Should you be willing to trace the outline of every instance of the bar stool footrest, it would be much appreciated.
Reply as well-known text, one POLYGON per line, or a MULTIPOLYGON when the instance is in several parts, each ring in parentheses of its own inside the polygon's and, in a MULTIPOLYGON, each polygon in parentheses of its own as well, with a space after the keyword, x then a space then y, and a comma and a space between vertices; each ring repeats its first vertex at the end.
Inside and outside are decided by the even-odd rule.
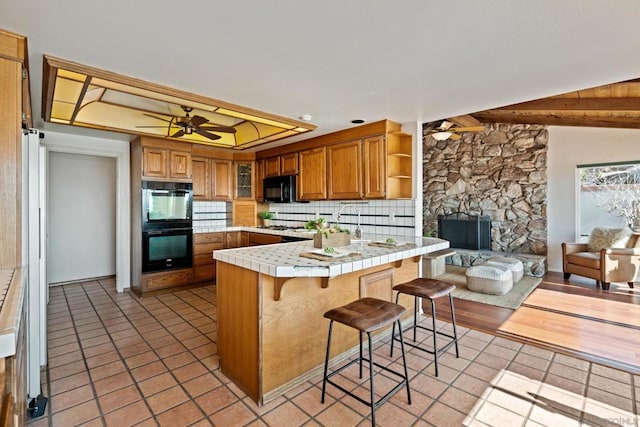
MULTIPOLYGON (((331 380, 330 378, 352 365, 361 361, 359 357, 346 363, 340 367, 327 374, 326 382, 332 385, 340 390, 344 393, 352 397, 362 403, 370 407, 373 406, 371 402, 364 399, 331 380)), ((384 403, 397 392, 407 384, 408 379, 403 375, 391 369, 376 362, 373 362, 373 365, 384 370, 385 371, 395 375, 402 379, 402 380, 395 385, 393 389, 392 389, 379 399, 373 403, 373 405, 377 410, 377 407, 384 403)), ((363 357, 361 360, 364 362, 371 363, 369 359, 363 357)))
MULTIPOLYGON (((442 354, 452 346, 456 343, 456 338, 452 335, 442 332, 436 330, 436 334, 450 338, 450 340, 445 345, 438 349, 433 349, 436 351, 429 350, 416 344, 413 344, 405 339, 404 344, 417 349, 433 355, 438 354, 438 355, 442 354)), ((405 333, 414 329, 420 329, 431 332, 433 333, 433 329, 419 325, 411 325, 402 333, 405 333)), ((399 340, 399 335, 397 332, 394 336, 393 340, 399 340)))

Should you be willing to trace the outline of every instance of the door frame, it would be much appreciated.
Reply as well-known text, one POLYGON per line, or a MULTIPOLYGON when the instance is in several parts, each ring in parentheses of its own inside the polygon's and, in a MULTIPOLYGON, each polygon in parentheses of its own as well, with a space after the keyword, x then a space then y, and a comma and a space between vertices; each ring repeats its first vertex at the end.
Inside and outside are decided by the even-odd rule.
POLYGON ((123 141, 51 132, 45 132, 45 137, 42 144, 49 152, 56 152, 111 157, 116 159, 116 292, 122 292, 131 286, 130 245, 130 148, 128 141, 123 141))

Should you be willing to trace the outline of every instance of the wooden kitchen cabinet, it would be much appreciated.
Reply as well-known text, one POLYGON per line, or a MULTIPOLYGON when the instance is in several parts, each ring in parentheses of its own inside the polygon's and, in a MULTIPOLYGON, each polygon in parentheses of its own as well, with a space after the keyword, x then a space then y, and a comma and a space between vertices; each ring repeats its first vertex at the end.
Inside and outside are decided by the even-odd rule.
POLYGON ((248 232, 248 245, 250 246, 265 245, 270 244, 281 243, 282 241, 281 236, 261 233, 248 232))
POLYGON ((386 161, 387 165, 386 178, 386 199, 408 199, 412 198, 413 189, 412 182, 413 172, 412 139, 412 135, 397 131, 399 132, 390 132, 387 134, 386 161))
POLYGON ((234 200, 232 207, 232 221, 234 226, 257 226, 257 202, 253 201, 243 200, 234 200))
POLYGON ((0 268, 13 268, 22 264, 20 239, 21 233, 21 211, 22 189, 21 179, 22 125, 32 128, 29 89, 27 42, 26 37, 0 30, 0 182, 2 186, 0 197, 0 268))
POLYGON ((269 177, 289 175, 293 175, 298 174, 299 169, 298 164, 298 155, 297 151, 292 153, 289 153, 271 157, 264 159, 264 177, 269 177))
POLYGON ((362 184, 362 165, 361 140, 356 140, 327 147, 327 170, 328 198, 336 200, 353 199, 359 199, 363 197, 362 184))
POLYGON ((210 159, 197 157, 192 157, 192 172, 193 194, 194 200, 211 200, 211 174, 210 159))
POLYGON ((216 263, 213 257, 213 251, 225 248, 225 232, 216 232, 214 233, 195 233, 193 239, 194 244, 193 249, 194 262, 193 271, 193 281, 196 282, 210 281, 215 280, 216 268, 216 263))
POLYGON ((144 146, 142 150, 142 178, 153 179, 192 180, 192 161, 190 152, 151 147, 144 146))
POLYGON ((280 162, 280 175, 293 175, 298 174, 299 170, 298 163, 298 152, 284 154, 280 156, 281 161, 280 162))
POLYGON ((255 186, 254 171, 255 167, 253 161, 234 161, 234 165, 235 199, 254 199, 255 186))
POLYGON ((379 135, 362 139, 363 167, 363 191, 365 199, 380 199, 385 197, 386 179, 385 144, 385 139, 383 135, 379 135))
POLYGON ((264 200, 263 189, 264 169, 264 160, 259 160, 255 162, 255 198, 258 202, 262 202, 264 200))
POLYGON ((277 156, 264 159, 264 177, 272 177, 280 175, 280 156, 277 156))
POLYGON ((239 231, 230 231, 226 232, 225 233, 225 249, 237 248, 242 246, 241 237, 241 232, 239 231))
POLYGON ((299 152, 299 176, 297 182, 297 196, 298 200, 323 200, 327 199, 326 171, 326 147, 320 147, 299 152))
POLYGON ((211 199, 214 200, 230 201, 233 199, 232 180, 233 166, 232 161, 226 160, 211 159, 211 172, 213 180, 212 183, 211 199))

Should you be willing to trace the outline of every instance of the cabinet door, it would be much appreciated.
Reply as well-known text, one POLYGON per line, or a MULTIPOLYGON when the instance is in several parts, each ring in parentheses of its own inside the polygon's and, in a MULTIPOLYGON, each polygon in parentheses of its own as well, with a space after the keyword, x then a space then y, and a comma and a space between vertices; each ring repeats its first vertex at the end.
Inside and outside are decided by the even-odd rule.
POLYGON ((299 154, 299 175, 297 184, 298 200, 325 200, 327 197, 326 172, 326 149, 324 147, 301 151, 299 154))
POLYGON ((211 200, 211 178, 210 163, 209 159, 194 157, 192 160, 192 168, 193 196, 194 200, 211 200))
POLYGON ((256 176, 255 185, 255 199, 260 202, 264 201, 263 200, 263 190, 264 168, 264 161, 260 160, 255 162, 255 178, 256 176))
POLYGON ((233 166, 231 161, 212 159, 211 162, 211 166, 213 179, 212 186, 212 200, 219 200, 232 201, 232 174, 233 166))
POLYGON ((249 232, 249 246, 264 245, 278 243, 282 242, 281 236, 268 234, 258 233, 249 232))
POLYGON ((176 179, 192 179, 192 169, 191 171, 192 164, 191 157, 191 153, 186 152, 174 151, 170 151, 170 177, 176 179))
POLYGON ((254 199, 254 182, 253 173, 254 171, 253 162, 250 161, 234 162, 235 170, 235 199, 254 199))
POLYGON ((226 232, 225 235, 225 248, 227 249, 236 248, 241 246, 241 232, 239 231, 235 231, 233 232, 226 232))
POLYGON ((249 232, 245 231, 242 231, 241 234, 241 238, 240 245, 241 247, 245 247, 249 246, 249 232))
POLYGON ((165 178, 168 176, 167 171, 167 158, 168 150, 148 147, 143 147, 143 177, 152 177, 165 178))
POLYGON ((298 153, 290 153, 288 154, 280 155, 281 159, 281 175, 293 175, 298 174, 299 169, 298 168, 298 153))
POLYGON ((264 169, 265 177, 280 176, 280 156, 272 157, 264 160, 265 164, 264 169))
POLYGON ((364 198, 376 199, 385 197, 386 170, 384 137, 380 135, 372 137, 366 138, 362 141, 363 147, 364 166, 363 183, 364 198))
POLYGON ((237 200, 233 202, 232 212, 233 224, 235 226, 257 226, 257 203, 254 201, 237 200))
POLYGON ((362 198, 362 171, 361 148, 360 140, 356 140, 327 147, 328 187, 328 199, 358 199, 362 198))

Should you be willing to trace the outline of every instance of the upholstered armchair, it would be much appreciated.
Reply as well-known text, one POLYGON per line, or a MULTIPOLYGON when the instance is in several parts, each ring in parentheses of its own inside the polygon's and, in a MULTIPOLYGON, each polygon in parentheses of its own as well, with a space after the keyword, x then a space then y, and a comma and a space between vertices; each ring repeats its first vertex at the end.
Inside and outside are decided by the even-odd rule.
POLYGON ((602 286, 602 290, 608 290, 611 282, 627 282, 629 287, 633 288, 635 279, 640 268, 640 233, 633 233, 627 229, 615 229, 595 228, 589 239, 589 243, 562 243, 563 269, 565 280, 574 274, 595 279, 597 284, 602 286))

